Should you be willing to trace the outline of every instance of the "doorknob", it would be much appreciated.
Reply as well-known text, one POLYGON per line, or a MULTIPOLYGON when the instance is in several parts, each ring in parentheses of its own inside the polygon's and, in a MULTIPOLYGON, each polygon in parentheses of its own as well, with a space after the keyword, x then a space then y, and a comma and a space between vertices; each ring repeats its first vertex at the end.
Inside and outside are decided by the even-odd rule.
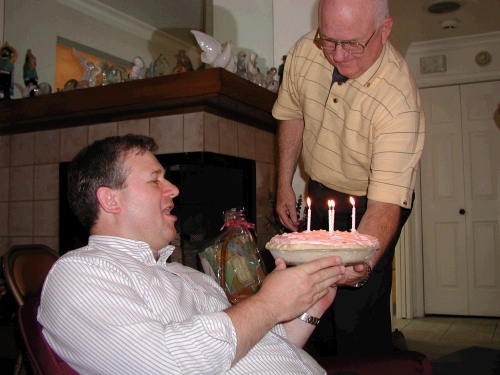
POLYGON ((464 215, 466 211, 464 209, 460 209, 459 211, 460 215, 464 215))

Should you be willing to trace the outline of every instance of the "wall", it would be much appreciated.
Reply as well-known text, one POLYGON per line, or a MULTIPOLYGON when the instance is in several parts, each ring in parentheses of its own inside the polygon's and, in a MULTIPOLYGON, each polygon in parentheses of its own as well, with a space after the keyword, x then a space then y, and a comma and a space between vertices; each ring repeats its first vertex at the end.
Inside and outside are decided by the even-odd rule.
POLYGON ((233 41, 233 51, 235 56, 240 51, 245 51, 248 59, 251 52, 258 54, 257 66, 264 75, 271 67, 275 66, 273 59, 274 54, 273 37, 273 0, 259 0, 245 1, 223 0, 213 0, 213 14, 214 20, 213 25, 214 31, 213 35, 219 42, 224 43, 228 40, 233 41))
POLYGON ((18 244, 42 243, 59 250, 59 162, 70 161, 80 149, 98 139, 113 135, 122 135, 128 133, 144 134, 153 137, 159 145, 158 154, 185 152, 205 151, 256 160, 257 214, 256 226, 258 235, 258 244, 261 250, 272 234, 265 229, 267 222, 265 216, 269 211, 268 191, 275 188, 275 134, 204 112, 191 113, 101 124, 4 136, 0 136, 0 255, 13 245, 18 244))
POLYGON ((500 31, 497 32, 473 35, 465 37, 450 38, 437 40, 429 42, 422 42, 412 43, 406 56, 407 61, 414 76, 420 88, 474 82, 488 81, 500 78, 500 31), (446 55, 447 71, 434 73, 422 74, 420 70, 420 59, 438 55, 446 55), (492 60, 490 64, 486 66, 480 66, 475 61, 476 55, 482 51, 486 51, 490 52, 492 56, 492 60))
MULTIPOLYGON (((23 83, 22 74, 22 67, 27 49, 31 49, 33 54, 37 57, 37 71, 40 82, 47 82, 53 86, 55 74, 56 41, 59 36, 131 62, 135 56, 141 56, 147 65, 162 53, 168 58, 171 69, 175 66, 177 59, 175 55, 178 49, 187 49, 196 67, 199 53, 196 49, 179 40, 146 25, 130 17, 92 2, 84 2, 80 0, 5 0, 5 19, 4 38, 18 51, 19 56, 15 66, 14 82, 23 83)), ((20 97, 19 91, 15 90, 15 96, 20 97)))

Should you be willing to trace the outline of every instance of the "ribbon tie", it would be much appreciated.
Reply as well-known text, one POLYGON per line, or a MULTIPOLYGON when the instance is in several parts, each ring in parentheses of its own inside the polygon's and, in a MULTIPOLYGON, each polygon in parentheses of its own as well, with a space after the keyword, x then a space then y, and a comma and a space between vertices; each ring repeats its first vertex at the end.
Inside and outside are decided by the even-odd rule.
POLYGON ((254 232, 256 237, 257 234, 255 229, 255 225, 252 223, 247 222, 244 214, 238 214, 236 218, 228 219, 230 220, 225 221, 222 227, 221 226, 221 230, 227 227, 238 225, 244 228, 249 236, 251 241, 254 241, 250 230, 251 228, 254 232))

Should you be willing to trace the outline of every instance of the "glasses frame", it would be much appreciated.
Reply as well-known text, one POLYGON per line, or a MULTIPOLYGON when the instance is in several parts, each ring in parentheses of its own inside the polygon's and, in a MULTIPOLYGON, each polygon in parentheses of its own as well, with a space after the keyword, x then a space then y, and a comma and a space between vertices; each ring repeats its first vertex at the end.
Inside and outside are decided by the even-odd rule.
POLYGON ((334 39, 330 38, 321 38, 320 33, 319 27, 317 30, 313 42, 317 47, 325 52, 335 52, 337 45, 341 45, 344 51, 350 54, 363 54, 366 47, 378 29, 378 26, 365 43, 361 43, 347 40, 342 41, 338 41, 334 39), (361 52, 357 52, 347 51, 344 46, 348 44, 354 44, 362 47, 361 52), (318 43, 318 40, 322 40, 334 43, 334 49, 326 49, 318 43))

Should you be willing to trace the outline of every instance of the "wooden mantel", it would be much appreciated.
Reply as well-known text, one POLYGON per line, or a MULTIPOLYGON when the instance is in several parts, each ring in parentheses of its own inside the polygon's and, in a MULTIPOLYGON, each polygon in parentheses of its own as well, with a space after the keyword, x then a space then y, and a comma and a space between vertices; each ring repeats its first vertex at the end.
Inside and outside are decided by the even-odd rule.
POLYGON ((61 128, 158 116, 175 113, 185 113, 199 111, 205 111, 237 120, 270 132, 276 132, 276 122, 270 112, 278 95, 221 68, 213 68, 191 72, 75 90, 28 98, 7 100, 0 100, 0 135, 4 135, 61 128))

